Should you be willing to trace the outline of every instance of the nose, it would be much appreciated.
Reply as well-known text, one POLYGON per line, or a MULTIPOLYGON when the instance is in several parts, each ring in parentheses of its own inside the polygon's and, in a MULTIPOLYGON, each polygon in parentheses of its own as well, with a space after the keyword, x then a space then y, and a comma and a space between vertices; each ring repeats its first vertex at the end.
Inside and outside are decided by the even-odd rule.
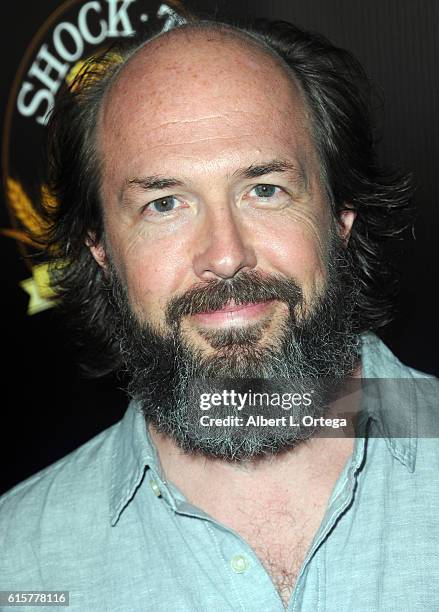
POLYGON ((229 206, 221 206, 207 212, 203 220, 203 225, 197 237, 197 245, 196 254, 193 261, 194 273, 202 280, 226 279, 234 277, 238 272, 255 268, 257 261, 254 249, 248 241, 250 237, 245 232, 244 228, 239 225, 239 221, 235 219, 229 206))

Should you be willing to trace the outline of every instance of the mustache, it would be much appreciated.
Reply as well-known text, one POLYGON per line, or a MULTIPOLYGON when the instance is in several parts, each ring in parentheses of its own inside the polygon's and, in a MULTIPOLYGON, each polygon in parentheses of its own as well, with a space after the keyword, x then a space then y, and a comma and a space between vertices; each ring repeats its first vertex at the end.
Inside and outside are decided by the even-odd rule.
POLYGON ((291 311, 303 298, 303 292, 295 280, 275 275, 263 275, 256 271, 247 271, 229 279, 219 279, 197 284, 183 294, 175 297, 170 300, 166 309, 166 318, 168 325, 175 324, 184 316, 222 309, 231 299, 238 305, 261 302, 275 299, 288 303, 291 311))

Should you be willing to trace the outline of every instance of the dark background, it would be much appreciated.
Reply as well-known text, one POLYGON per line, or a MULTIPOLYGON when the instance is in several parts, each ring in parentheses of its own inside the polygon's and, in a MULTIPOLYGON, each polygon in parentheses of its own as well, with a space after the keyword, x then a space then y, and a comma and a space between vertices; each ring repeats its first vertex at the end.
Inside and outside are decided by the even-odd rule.
MULTIPOLYGON (((439 2, 435 0, 319 0, 188 1, 185 5, 207 16, 214 15, 240 19, 247 16, 289 20, 303 27, 323 33, 335 43, 352 51, 360 60, 383 96, 386 104, 377 112, 376 120, 382 135, 380 151, 383 160, 414 174, 417 187, 416 197, 419 213, 415 231, 416 240, 406 238, 400 262, 402 281, 396 321, 381 335, 400 359, 415 368, 439 375, 439 361, 437 357, 438 265, 439 216, 437 200, 437 176, 439 169, 438 137, 439 83, 437 68, 439 53, 439 2)), ((0 492, 63 456, 120 418, 128 402, 117 379, 86 380, 76 365, 73 339, 65 332, 55 310, 49 310, 30 317, 26 313, 28 298, 17 283, 30 275, 13 240, 0 236, 0 260, 2 265, 0 334, 3 359, 1 382, 0 492)), ((3 116, 11 84, 21 58, 34 34, 60 2, 41 0, 34 3, 18 0, 3 7, 1 112, 3 116)), ((0 227, 10 226, 6 205, 3 201, 0 210, 0 227)), ((148 0, 135 0, 144 3, 148 11, 148 0)))

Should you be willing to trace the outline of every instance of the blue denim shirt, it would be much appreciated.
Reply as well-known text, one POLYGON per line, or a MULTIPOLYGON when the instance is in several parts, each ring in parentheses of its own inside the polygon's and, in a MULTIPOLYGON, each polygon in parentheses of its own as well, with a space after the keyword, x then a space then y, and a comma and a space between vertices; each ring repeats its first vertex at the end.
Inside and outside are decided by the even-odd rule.
MULTIPOLYGON (((123 419, 66 457, 11 490, 0 499, 0 590, 69 590, 71 612, 132 612, 281 611, 285 610, 271 579, 249 545, 239 535, 194 506, 172 485, 165 482, 155 450, 138 407, 132 401, 123 419)), ((413 436, 416 418, 406 422, 407 438, 356 438, 353 452, 332 492, 321 524, 307 552, 287 610, 307 612, 439 611, 439 440, 413 436)), ((375 335, 363 335, 363 376, 373 378, 420 378, 426 376, 402 365, 375 335)), ((418 393, 409 409, 414 416, 423 399, 418 393)))

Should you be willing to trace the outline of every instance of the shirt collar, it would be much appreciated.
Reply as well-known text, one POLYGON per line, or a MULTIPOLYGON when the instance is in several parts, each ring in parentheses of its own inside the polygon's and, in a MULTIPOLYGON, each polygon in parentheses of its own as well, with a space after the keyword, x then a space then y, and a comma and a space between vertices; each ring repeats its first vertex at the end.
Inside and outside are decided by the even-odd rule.
POLYGON ((152 444, 143 414, 138 404, 132 399, 123 418, 117 425, 117 429, 111 463, 110 515, 111 525, 115 525, 125 507, 133 497, 143 478, 146 468, 151 467, 160 472, 159 462, 155 448, 152 444))
MULTIPOLYGON (((165 481, 155 447, 151 439, 141 410, 136 401, 132 399, 123 418, 117 425, 114 450, 112 456, 110 502, 110 517, 112 526, 116 524, 123 510, 134 496, 143 478, 147 468, 152 469, 159 480, 165 481)), ((414 397, 407 397, 406 408, 403 412, 404 419, 396 406, 394 411, 378 409, 388 401, 383 396, 383 389, 388 391, 389 387, 378 384, 369 388, 368 397, 374 397, 374 410, 367 410, 380 429, 380 435, 385 438, 388 448, 392 455, 413 472, 415 468, 417 445, 416 401, 414 397), (403 437, 393 437, 388 416, 392 414, 398 416, 399 431, 403 437)), ((393 380, 413 378, 413 371, 401 364, 398 360, 377 336, 371 333, 362 335, 362 379, 389 379, 393 380)), ((409 393, 411 388, 408 384, 409 393)))
POLYGON ((419 401, 416 393, 415 374, 422 375, 402 364, 375 334, 367 333, 362 336, 362 382, 365 401, 363 405, 366 413, 371 416, 379 431, 374 434, 385 439, 389 452, 412 473, 415 468, 418 438, 417 413, 417 405, 419 401))

